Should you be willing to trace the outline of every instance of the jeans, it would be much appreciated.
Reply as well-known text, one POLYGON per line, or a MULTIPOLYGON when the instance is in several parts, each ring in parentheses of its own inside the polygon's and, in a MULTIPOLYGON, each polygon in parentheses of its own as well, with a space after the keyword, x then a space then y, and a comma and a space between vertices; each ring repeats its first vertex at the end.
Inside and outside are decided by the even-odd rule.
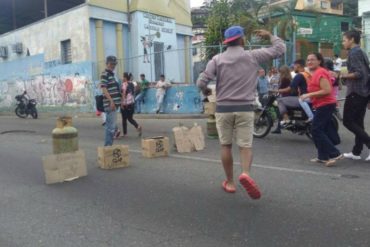
POLYGON ((143 102, 145 96, 145 92, 141 92, 135 97, 135 101, 136 113, 141 113, 141 105, 143 102))
POLYGON ((316 147, 318 152, 318 159, 323 160, 328 160, 336 157, 340 155, 340 151, 335 147, 335 144, 339 144, 340 138, 336 129, 332 121, 332 116, 336 108, 336 104, 330 104, 317 108, 313 119, 312 128, 312 136, 316 147))
POLYGON ((105 124, 105 141, 104 146, 112 146, 113 144, 114 135, 117 127, 116 124, 116 119, 117 113, 109 108, 105 108, 106 121, 105 124))
POLYGON ((344 105, 343 118, 343 123, 346 128, 352 132, 355 136, 355 144, 351 152, 355 155, 360 155, 362 151, 364 143, 370 150, 370 137, 366 132, 364 126, 364 119, 368 102, 368 98, 352 93, 346 97, 346 100, 344 105))
POLYGON ((166 95, 162 94, 158 94, 156 95, 157 103, 157 112, 160 112, 162 110, 163 112, 163 108, 164 96, 166 95))
POLYGON ((302 108, 306 114, 309 120, 312 120, 314 116, 312 111, 308 103, 311 101, 309 99, 303 100, 299 99, 299 103, 302 108))
POLYGON ((121 108, 122 124, 123 130, 123 134, 126 135, 127 133, 127 120, 137 129, 139 126, 137 122, 133 119, 134 111, 134 105, 128 105, 127 107, 126 105, 124 109, 121 108))

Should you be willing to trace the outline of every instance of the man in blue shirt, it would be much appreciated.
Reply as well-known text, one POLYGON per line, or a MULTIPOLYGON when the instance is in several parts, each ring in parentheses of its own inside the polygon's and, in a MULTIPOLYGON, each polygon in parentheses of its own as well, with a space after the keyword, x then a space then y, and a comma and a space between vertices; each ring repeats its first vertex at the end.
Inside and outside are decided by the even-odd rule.
POLYGON ((269 82, 265 75, 265 70, 262 68, 260 68, 258 72, 259 75, 257 79, 257 89, 260 103, 264 106, 266 103, 268 92, 269 82))
MULTIPOLYGON (((303 59, 299 59, 294 62, 294 70, 296 74, 291 83, 289 87, 282 89, 278 89, 277 92, 281 93, 290 93, 290 96, 284 97, 278 99, 278 103, 279 111, 281 118, 283 118, 282 124, 285 124, 286 121, 289 121, 287 114, 287 108, 296 108, 301 106, 299 100, 299 96, 303 94, 307 93, 307 88, 306 77, 310 76, 305 71, 305 62, 303 59)), ((313 117, 311 112, 306 112, 309 118, 313 117)), ((271 133, 281 133, 279 128, 271 133)))

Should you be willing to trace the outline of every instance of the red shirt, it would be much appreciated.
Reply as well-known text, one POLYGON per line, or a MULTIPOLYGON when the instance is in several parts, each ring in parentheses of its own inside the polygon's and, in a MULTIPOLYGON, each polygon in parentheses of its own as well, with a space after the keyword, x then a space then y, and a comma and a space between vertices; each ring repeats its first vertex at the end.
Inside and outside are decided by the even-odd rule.
POLYGON ((336 104, 336 97, 334 96, 332 82, 331 77, 328 70, 321 67, 316 70, 312 76, 312 79, 309 81, 308 86, 308 93, 320 91, 321 89, 320 84, 320 80, 321 78, 325 79, 329 82, 331 89, 331 93, 323 97, 312 97, 311 100, 312 103, 314 108, 318 108, 327 105, 332 104, 336 104))

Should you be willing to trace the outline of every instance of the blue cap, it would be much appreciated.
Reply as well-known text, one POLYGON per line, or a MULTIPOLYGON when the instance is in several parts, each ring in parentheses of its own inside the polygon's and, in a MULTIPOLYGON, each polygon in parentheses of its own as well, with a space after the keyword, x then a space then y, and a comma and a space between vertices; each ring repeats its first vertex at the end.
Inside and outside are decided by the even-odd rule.
POLYGON ((240 26, 231 26, 225 31, 224 36, 225 39, 223 43, 226 44, 239 38, 244 36, 244 29, 240 26))

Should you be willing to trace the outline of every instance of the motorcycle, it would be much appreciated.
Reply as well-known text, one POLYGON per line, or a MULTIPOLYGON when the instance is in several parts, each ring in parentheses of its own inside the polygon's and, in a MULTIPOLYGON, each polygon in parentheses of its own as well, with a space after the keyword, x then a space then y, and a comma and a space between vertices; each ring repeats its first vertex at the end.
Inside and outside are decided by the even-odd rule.
MULTIPOLYGON (((262 138, 269 134, 274 122, 279 121, 278 114, 277 95, 275 94, 270 94, 268 97, 264 106, 255 109, 255 115, 253 136, 257 138, 262 138)), ((282 130, 286 130, 299 135, 305 135, 312 140, 312 123, 308 121, 307 122, 308 118, 302 107, 296 108, 288 108, 287 114, 288 114, 290 121, 282 126, 281 127, 282 130)), ((334 126, 338 131, 339 125, 336 115, 338 113, 333 113, 332 120, 334 126)))
POLYGON ((38 113, 36 107, 37 102, 36 101, 35 99, 29 99, 27 96, 26 98, 27 92, 25 91, 22 93, 24 94, 18 95, 14 98, 17 100, 17 106, 15 110, 15 113, 18 117, 23 118, 27 118, 29 114, 30 115, 31 115, 33 119, 37 119, 38 117, 38 113))

